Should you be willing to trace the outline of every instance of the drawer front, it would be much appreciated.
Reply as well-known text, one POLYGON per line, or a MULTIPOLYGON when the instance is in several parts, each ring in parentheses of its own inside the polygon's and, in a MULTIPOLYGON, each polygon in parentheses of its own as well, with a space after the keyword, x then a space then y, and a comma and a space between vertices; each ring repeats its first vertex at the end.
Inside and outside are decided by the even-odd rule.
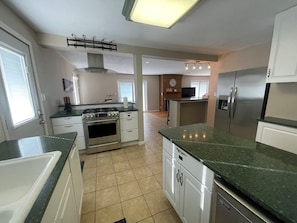
POLYGON ((167 138, 163 137, 163 150, 164 150, 171 156, 173 156, 174 151, 175 147, 173 143, 168 140, 167 138))
POLYGON ((295 128, 288 127, 269 123, 261 122, 259 122, 257 131, 256 140, 258 142, 281 149, 289 152, 297 154, 296 143, 297 145, 297 129, 295 128))
POLYGON ((121 130, 125 130, 138 128, 138 120, 135 118, 124 118, 120 119, 120 126, 121 130))
POLYGON ((66 125, 62 126, 63 125, 55 126, 53 127, 55 135, 56 134, 72 132, 77 132, 78 136, 80 136, 84 137, 84 133, 82 124, 68 124, 70 125, 66 125))
POLYGON ((138 140, 138 129, 133 129, 129 130, 121 131, 121 142, 127 142, 131 141, 138 140))
POLYGON ((82 123, 82 119, 81 116, 71 116, 69 117, 53 118, 52 121, 53 126, 60 125, 76 124, 82 123))
POLYGON ((185 168, 196 178, 204 185, 208 188, 209 191, 212 191, 213 184, 214 174, 211 170, 194 158, 183 150, 175 146, 174 155, 174 156, 179 163, 185 168))
POLYGON ((138 116, 138 112, 136 111, 133 111, 129 112, 121 112, 120 114, 120 118, 137 118, 138 116))
POLYGON ((77 136, 76 141, 78 150, 81 150, 86 148, 85 141, 85 140, 84 136, 77 136))

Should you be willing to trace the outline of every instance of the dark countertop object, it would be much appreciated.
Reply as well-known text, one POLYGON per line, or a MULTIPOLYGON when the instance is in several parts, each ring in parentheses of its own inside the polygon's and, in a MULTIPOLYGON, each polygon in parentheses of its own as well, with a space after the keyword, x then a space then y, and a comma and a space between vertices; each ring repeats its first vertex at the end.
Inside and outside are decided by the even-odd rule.
POLYGON ((160 130, 159 133, 184 150, 213 171, 236 190, 242 193, 265 210, 283 222, 297 222, 297 214, 296 210, 297 200, 297 155, 272 147, 258 143, 208 127, 203 124, 193 124, 195 125, 182 126, 175 128, 160 130))
POLYGON ((266 117, 263 119, 258 119, 258 121, 259 121, 275 124, 281 125, 289 127, 297 128, 297 121, 285 119, 278 118, 272 117, 266 117))
POLYGON ((63 168, 76 138, 77 133, 67 133, 65 134, 60 134, 49 136, 40 136, 25 138, 17 140, 5 141, 0 144, 0 160, 4 160, 22 157, 27 157, 36 155, 40 155, 47 152, 57 151, 61 151, 62 153, 57 163, 36 200, 31 209, 24 223, 40 223, 47 206, 63 168))

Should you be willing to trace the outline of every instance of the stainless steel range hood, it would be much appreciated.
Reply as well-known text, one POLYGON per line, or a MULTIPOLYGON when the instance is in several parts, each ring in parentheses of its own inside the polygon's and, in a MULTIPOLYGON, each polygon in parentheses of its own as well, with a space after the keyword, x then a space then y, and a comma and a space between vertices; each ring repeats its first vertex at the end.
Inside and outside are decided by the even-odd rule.
POLYGON ((87 53, 87 57, 88 67, 84 68, 76 69, 75 71, 80 73, 84 72, 95 73, 107 73, 108 71, 108 70, 104 68, 103 54, 97 54, 87 53))

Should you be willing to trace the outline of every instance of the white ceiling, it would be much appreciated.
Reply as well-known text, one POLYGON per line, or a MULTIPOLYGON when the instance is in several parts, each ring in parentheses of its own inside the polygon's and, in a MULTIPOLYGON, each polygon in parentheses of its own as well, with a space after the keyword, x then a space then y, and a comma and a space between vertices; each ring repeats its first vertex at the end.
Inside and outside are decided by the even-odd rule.
MULTIPOLYGON (((72 33, 79 37, 83 35, 89 38, 112 40, 116 43, 182 51, 219 55, 271 41, 273 28, 274 18, 276 14, 292 6, 297 4, 297 0, 203 0, 196 6, 189 13, 170 29, 165 29, 126 21, 122 13, 124 0, 49 0, 45 1, 35 0, 2 0, 37 32, 60 35, 70 37, 72 33)), ((150 74, 155 73, 184 73, 184 62, 144 58, 143 62, 150 60, 150 64, 143 64, 144 73, 150 74)), ((132 68, 129 64, 132 60, 132 56, 104 54, 105 67, 116 71, 123 69, 127 73, 131 73, 132 68)), ((78 68, 86 66, 86 53, 72 52, 60 52, 78 68)))

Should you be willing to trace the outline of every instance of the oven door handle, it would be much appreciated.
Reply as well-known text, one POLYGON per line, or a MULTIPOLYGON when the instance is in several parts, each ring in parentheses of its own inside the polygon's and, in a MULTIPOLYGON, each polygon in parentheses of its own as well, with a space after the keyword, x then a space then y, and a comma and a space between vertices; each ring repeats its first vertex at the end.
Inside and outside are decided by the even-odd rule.
POLYGON ((89 124, 98 123, 107 122, 111 122, 119 120, 117 119, 119 118, 115 119, 107 119, 103 120, 105 119, 101 120, 87 121, 84 123, 89 124))

